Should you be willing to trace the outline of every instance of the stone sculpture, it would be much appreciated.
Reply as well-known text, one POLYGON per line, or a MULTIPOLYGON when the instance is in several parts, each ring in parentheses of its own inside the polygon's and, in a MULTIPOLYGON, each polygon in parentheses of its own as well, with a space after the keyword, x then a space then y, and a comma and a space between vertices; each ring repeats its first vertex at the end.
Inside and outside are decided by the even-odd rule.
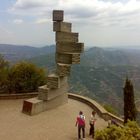
POLYGON ((51 74, 48 75, 47 80, 47 84, 38 88, 39 93, 37 97, 29 99, 24 101, 23 104, 22 112, 30 115, 34 115, 46 110, 54 108, 60 105, 62 105, 68 102, 68 85, 67 78, 70 74, 71 66, 73 64, 79 64, 80 62, 80 54, 83 52, 84 48, 84 44, 82 43, 78 43, 78 33, 73 33, 71 28, 72 24, 67 22, 63 22, 64 16, 64 12, 61 10, 54 10, 53 13, 53 31, 57 33, 55 34, 56 46, 56 53, 55 58, 57 66, 55 73, 51 74))

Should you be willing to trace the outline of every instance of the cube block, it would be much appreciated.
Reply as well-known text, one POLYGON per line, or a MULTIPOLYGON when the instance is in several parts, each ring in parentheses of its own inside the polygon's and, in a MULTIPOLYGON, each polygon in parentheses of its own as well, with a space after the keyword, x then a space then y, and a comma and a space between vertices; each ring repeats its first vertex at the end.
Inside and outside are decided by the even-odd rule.
POLYGON ((47 80, 47 84, 48 88, 57 89, 55 88, 60 88, 60 80, 59 76, 58 76, 54 74, 50 74, 49 76, 48 74, 47 80))
POLYGON ((70 75, 71 66, 72 65, 68 64, 57 63, 57 74, 60 76, 66 76, 70 75))
POLYGON ((53 21, 63 21, 64 11, 62 10, 53 10, 53 21))
POLYGON ((56 39, 55 37, 56 42, 78 42, 78 33, 74 33, 62 32, 56 32, 56 39))
POLYGON ((43 85, 45 86, 40 86, 38 89, 38 99, 43 100, 47 100, 48 98, 48 94, 50 90, 47 86, 48 85, 43 85))
POLYGON ((33 115, 37 114, 42 111, 43 111, 43 100, 39 100, 36 96, 35 98, 32 98, 24 101, 23 104, 22 112, 29 115, 33 115))
POLYGON ((56 31, 59 32, 57 31, 62 32, 71 32, 71 23, 65 22, 54 22, 53 25, 53 31, 56 31))
POLYGON ((84 49, 84 43, 80 43, 70 42, 57 42, 56 45, 56 51, 60 53, 82 53, 84 49))
POLYGON ((78 53, 64 53, 66 54, 62 53, 56 53, 56 61, 57 63, 70 64, 79 64, 80 62, 80 54, 78 53))
POLYGON ((80 62, 80 54, 74 53, 76 54, 72 54, 72 64, 79 64, 80 62))

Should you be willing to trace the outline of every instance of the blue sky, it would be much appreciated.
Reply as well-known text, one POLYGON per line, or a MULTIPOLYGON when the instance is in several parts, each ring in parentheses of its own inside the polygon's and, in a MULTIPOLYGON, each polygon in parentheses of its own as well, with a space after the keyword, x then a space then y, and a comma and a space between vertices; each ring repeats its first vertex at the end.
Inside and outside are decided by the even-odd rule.
POLYGON ((36 46, 40 47, 41 46, 53 44, 55 43, 55 35, 52 29, 52 22, 51 18, 53 9, 61 9, 65 11, 65 21, 72 22, 72 32, 79 32, 79 41, 84 42, 86 46, 99 46, 103 47, 114 46, 125 46, 123 47, 132 46, 136 46, 140 47, 140 0, 0 0, 0 44, 4 43, 9 44, 16 44, 36 46))

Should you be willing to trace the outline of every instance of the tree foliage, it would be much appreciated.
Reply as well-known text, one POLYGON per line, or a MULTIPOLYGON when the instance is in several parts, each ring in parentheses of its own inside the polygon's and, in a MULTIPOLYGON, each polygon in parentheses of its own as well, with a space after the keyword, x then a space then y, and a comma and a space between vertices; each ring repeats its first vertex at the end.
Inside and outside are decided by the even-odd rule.
POLYGON ((119 126, 112 125, 108 128, 106 128, 100 131, 96 131, 95 136, 95 140, 140 140, 140 128, 136 122, 130 121, 123 127, 117 127, 119 126))
POLYGON ((0 57, 0 91, 4 91, 6 88, 7 83, 8 81, 7 82, 8 78, 8 71, 9 65, 8 60, 7 62, 1 54, 0 57))
POLYGON ((134 91, 132 82, 127 78, 125 82, 125 86, 123 92, 124 90, 124 123, 125 123, 129 120, 133 121, 134 120, 135 122, 136 118, 136 109, 134 101, 134 91))
POLYGON ((18 63, 11 67, 9 74, 9 91, 12 92, 29 92, 36 91, 38 87, 39 86, 45 84, 46 80, 45 74, 44 70, 35 66, 34 64, 26 62, 21 62, 19 63, 18 63))
POLYGON ((4 60, 4 59, 0 54, 0 92, 18 93, 23 92, 28 92, 37 91, 38 87, 46 83, 46 78, 45 71, 41 68, 39 68, 35 65, 31 63, 27 62, 20 62, 10 67, 9 68, 8 62, 4 60))

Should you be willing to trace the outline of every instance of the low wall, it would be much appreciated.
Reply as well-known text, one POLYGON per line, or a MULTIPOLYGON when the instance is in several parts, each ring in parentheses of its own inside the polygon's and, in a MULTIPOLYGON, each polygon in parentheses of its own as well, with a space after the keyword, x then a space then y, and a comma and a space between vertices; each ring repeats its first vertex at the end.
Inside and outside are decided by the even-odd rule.
POLYGON ((10 94, 0 94, 0 100, 4 100, 13 99, 18 99, 31 98, 35 97, 39 94, 36 92, 32 92, 34 93, 24 93, 10 94))
MULTIPOLYGON (((103 119, 107 121, 109 120, 113 120, 117 123, 121 125, 123 125, 124 122, 123 119, 120 118, 112 114, 107 111, 98 103, 94 100, 87 97, 81 96, 76 94, 68 93, 68 97, 71 99, 77 100, 84 103, 88 105, 96 111, 99 116, 103 118, 103 119)), ((18 99, 31 98, 36 97, 38 94, 38 92, 34 92, 32 93, 28 93, 24 94, 26 93, 20 94, 0 94, 0 99, 6 99, 4 100, 11 99, 18 99)))
POLYGON ((123 119, 120 118, 112 114, 107 111, 99 104, 95 101, 89 98, 82 96, 70 93, 69 93, 68 97, 72 99, 74 99, 84 103, 88 105, 92 108, 94 109, 92 110, 95 110, 99 116, 103 118, 103 119, 107 121, 110 120, 114 120, 117 124, 122 126, 124 123, 123 119))

